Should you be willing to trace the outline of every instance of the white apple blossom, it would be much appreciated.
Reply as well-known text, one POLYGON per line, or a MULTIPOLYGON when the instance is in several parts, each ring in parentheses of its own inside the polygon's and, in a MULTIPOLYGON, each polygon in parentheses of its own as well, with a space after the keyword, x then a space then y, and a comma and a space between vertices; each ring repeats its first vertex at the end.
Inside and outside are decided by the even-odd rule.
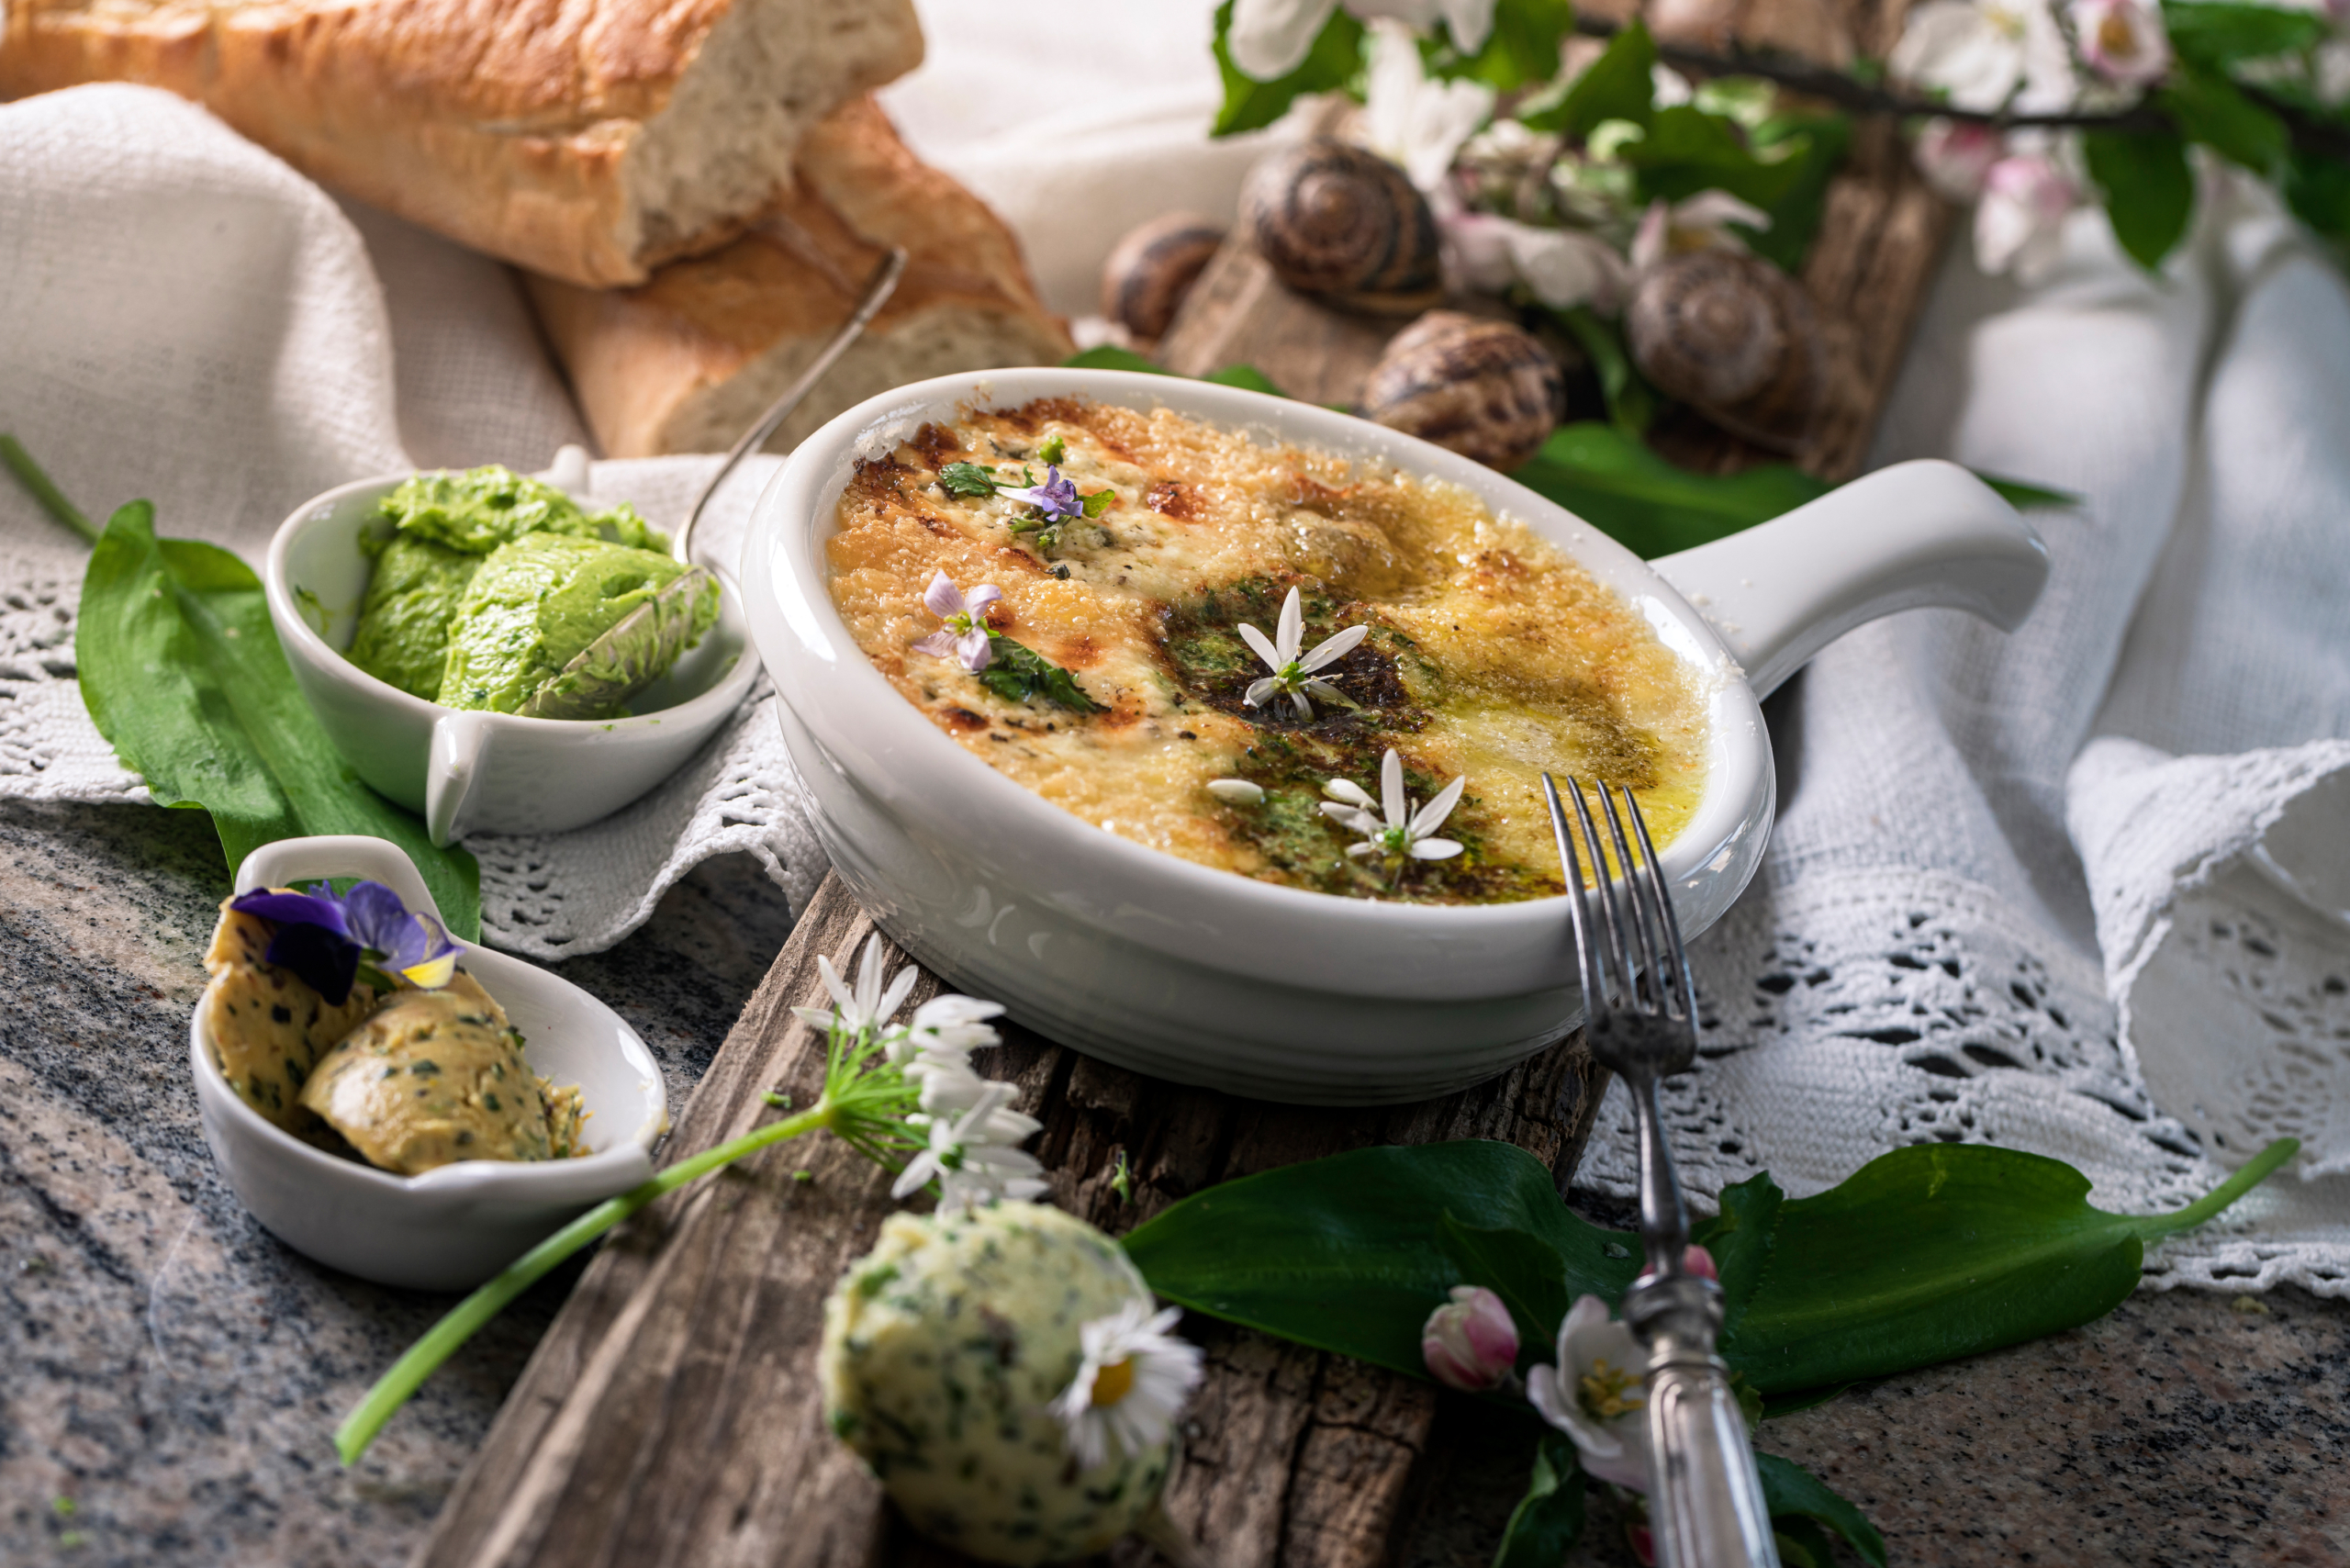
POLYGON ((2159 80, 2170 67, 2170 50, 2161 12, 2153 0, 2071 0, 2069 17, 2082 58, 2089 67, 2109 81, 2143 85, 2159 80))
POLYGON ((1323 790, 1331 798, 1320 806, 1324 813, 1362 838, 1347 851, 1354 857, 1378 857, 1429 860, 1449 858, 1461 854, 1463 846, 1456 841, 1432 836, 1457 804, 1465 788, 1465 777, 1456 778, 1414 812, 1405 787, 1400 756, 1393 746, 1383 755, 1382 773, 1382 800, 1374 800, 1366 790, 1348 779, 1331 779, 1323 790))
POLYGON ((1987 274, 2013 274, 2019 281, 2030 286, 2046 278, 2062 258, 2064 223, 2083 200, 2083 189, 2050 151, 2032 151, 2009 153, 1987 170, 1974 219, 1974 243, 1977 265, 1987 274))
POLYGON ((1444 184, 1459 149, 1488 118, 1496 96, 1490 85, 1469 80, 1438 81, 1427 76, 1416 40, 1410 28, 1390 18, 1373 21, 1367 72, 1363 137, 1371 149, 1402 168, 1414 185, 1427 193, 1444 184))
POLYGON ((1718 246, 1743 247, 1726 226, 1734 223, 1766 230, 1772 222, 1769 215, 1741 199, 1721 190, 1705 190, 1678 202, 1652 201, 1642 216, 1628 252, 1630 266, 1635 274, 1647 272, 1672 254, 1718 246))
POLYGON ((1204 787, 1210 793, 1229 803, 1238 805, 1257 805, 1263 801, 1265 792, 1261 787, 1248 780, 1230 778, 1211 780, 1204 787))
POLYGON ((2070 50, 2047 0, 1930 0, 1910 13, 1903 34, 1886 61, 1892 76, 1920 88, 1943 93, 1953 106, 1976 112, 2012 107, 2020 111, 2048 112, 2069 107, 2079 94, 2070 50))
POLYGON ((1064 1427, 1070 1453, 1080 1469, 1090 1470, 1106 1460, 1113 1442, 1124 1455, 1145 1453, 1167 1440, 1174 1421, 1203 1377, 1203 1351, 1170 1333, 1181 1313, 1172 1306, 1152 1315, 1147 1302, 1129 1301, 1115 1315, 1086 1323, 1080 1327, 1081 1361, 1075 1379, 1050 1407, 1064 1427))
MULTIPOLYGON (((1315 39, 1337 9, 1341 0, 1237 0, 1226 40, 1235 67, 1254 80, 1273 81, 1296 70, 1304 61, 1315 39)), ((1426 32, 1442 21, 1456 49, 1470 55, 1483 49, 1491 33, 1495 0, 1344 0, 1348 12, 1363 20, 1392 18, 1426 32)))
POLYGON ((1649 1484, 1649 1447, 1644 1387, 1645 1355, 1627 1325, 1610 1319, 1607 1305, 1595 1295, 1583 1295, 1573 1304, 1559 1329, 1555 1365, 1538 1365, 1528 1373, 1528 1396, 1539 1415, 1574 1441, 1586 1473, 1633 1491, 1645 1492, 1649 1484))
POLYGON ((1368 624, 1348 628, 1321 642, 1312 651, 1302 655, 1303 614, 1299 589, 1292 586, 1285 599, 1272 639, 1252 625, 1241 622, 1236 629, 1242 639, 1274 673, 1252 683, 1245 695, 1245 705, 1255 708, 1284 693, 1291 699, 1301 721, 1312 721, 1312 697, 1345 705, 1348 700, 1328 680, 1314 677, 1314 672, 1328 666, 1358 645, 1369 633, 1368 624))
POLYGON ((1621 253, 1595 233, 1575 228, 1540 228, 1488 213, 1458 211, 1438 220, 1449 275, 1471 291, 1498 293, 1519 282, 1543 305, 1558 310, 1586 304, 1612 315, 1628 296, 1632 274, 1621 253))
POLYGON ((1988 170, 2006 153, 2004 137, 1985 125, 1944 119, 1930 120, 1919 134, 1913 151, 1918 167, 1936 191, 1955 203, 1972 203, 1980 196, 1988 170))

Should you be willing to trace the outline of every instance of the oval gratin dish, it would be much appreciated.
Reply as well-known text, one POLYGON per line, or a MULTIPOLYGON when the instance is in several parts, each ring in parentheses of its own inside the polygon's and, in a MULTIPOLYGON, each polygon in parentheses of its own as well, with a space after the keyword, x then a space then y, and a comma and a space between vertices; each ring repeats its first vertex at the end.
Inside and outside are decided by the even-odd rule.
POLYGON ((1478 1082, 1557 1039, 1581 1018, 1564 901, 1448 906, 1355 900, 1278 886, 1195 864, 1098 829, 1007 778, 938 730, 873 667, 834 606, 825 552, 841 495, 859 459, 882 456, 927 423, 1053 397, 1174 412, 1260 439, 1371 461, 1466 488, 1494 511, 1525 523, 1629 603, 1693 674, 1708 722, 1707 784, 1693 816, 1661 855, 1684 928, 1692 936, 1721 917, 1759 865, 1774 812, 1774 771, 1758 700, 1835 636, 1877 615, 1922 605, 1955 606, 2011 627, 2028 611, 2046 574, 2044 551, 2013 510, 1961 467, 1930 461, 1890 467, 1731 539, 1651 563, 1507 476, 1412 437, 1315 406, 1202 382, 1123 372, 1038 368, 952 375, 903 387, 845 412, 803 442, 755 505, 739 575, 755 645, 786 700, 780 720, 816 834, 848 887, 892 938, 964 991, 1002 1001, 1019 1021, 1087 1053, 1153 1075, 1256 1097, 1301 1103, 1371 1103, 1421 1099, 1478 1082))

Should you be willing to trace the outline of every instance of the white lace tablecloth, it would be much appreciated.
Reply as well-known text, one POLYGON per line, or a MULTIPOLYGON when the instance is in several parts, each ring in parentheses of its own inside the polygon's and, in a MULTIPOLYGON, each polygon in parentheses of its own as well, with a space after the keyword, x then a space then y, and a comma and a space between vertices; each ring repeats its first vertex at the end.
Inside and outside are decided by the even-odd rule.
MULTIPOLYGON (((2055 564, 2045 602, 2011 637, 1948 612, 1909 613, 1844 638, 1772 706, 1784 816, 1755 886, 1695 952, 1709 1023, 1705 1061, 1670 1096, 1682 1166, 1702 1193, 1765 1168, 1796 1193, 1826 1187, 1885 1148, 1927 1139, 1990 1140, 2072 1160, 2114 1209, 2180 1204, 2276 1133, 2303 1137, 2306 1157, 2228 1220, 2150 1257, 2153 1282, 2344 1290, 2350 1272, 2350 293, 2280 219, 2236 200, 2160 279, 2121 262, 2095 215, 2076 218, 2061 274, 2024 293, 1951 258, 1879 440, 1879 460, 1936 454, 2081 494, 2080 509, 2035 514, 2055 564)), ((215 540, 255 561, 274 525, 309 495, 366 473, 496 460, 535 468, 583 432, 504 271, 392 218, 337 204, 197 111, 139 89, 92 88, 0 107, 0 418, 89 510, 151 497, 164 532, 215 540)), ((1147 27, 1060 0, 1018 37, 946 0, 924 6, 932 62, 886 95, 917 148, 999 203, 1020 231, 1058 308, 1081 311, 1098 255, 1126 222, 1163 204, 1227 208, 1243 154, 1196 139, 1215 95, 1201 6, 1152 7, 1147 27), (1039 129, 1033 101, 989 85, 1023 77, 1038 29, 1148 92, 1078 95, 1039 129)), ((800 899, 821 875, 764 691, 690 768, 624 814, 571 835, 477 839, 490 939, 540 958, 597 949, 633 929, 670 881, 710 853, 755 853, 800 899)), ((0 796, 129 802, 144 797, 90 728, 72 680, 71 624, 84 547, 0 485, 0 796)), ((598 465, 594 489, 674 519, 707 459, 598 465)), ((1630 1139, 1613 1098, 1582 1180, 1628 1193, 1630 1139)), ((748 471, 722 496, 710 527, 722 550, 765 475, 748 471)))

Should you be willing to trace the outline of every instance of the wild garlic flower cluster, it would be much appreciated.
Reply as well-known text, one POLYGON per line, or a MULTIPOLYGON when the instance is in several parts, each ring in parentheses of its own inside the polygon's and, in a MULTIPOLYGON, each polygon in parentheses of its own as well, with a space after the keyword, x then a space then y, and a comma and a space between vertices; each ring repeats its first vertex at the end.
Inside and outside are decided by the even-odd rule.
POLYGON ((834 1005, 794 1007, 804 1023, 880 1053, 883 1064, 914 1089, 916 1106, 902 1120, 922 1140, 892 1186, 892 1196, 902 1200, 935 1182, 940 1213, 955 1213, 1004 1199, 1032 1200, 1046 1192, 1041 1162, 1019 1147, 1042 1126, 1035 1119, 1011 1108, 1017 1086, 983 1078, 969 1061, 972 1051, 1001 1042, 990 1021, 1003 1013, 1002 1004, 949 992, 923 1002, 907 1024, 890 1023, 912 990, 917 971, 910 965, 885 978, 884 941, 877 932, 865 944, 854 986, 843 980, 826 957, 819 957, 818 969, 834 1005))

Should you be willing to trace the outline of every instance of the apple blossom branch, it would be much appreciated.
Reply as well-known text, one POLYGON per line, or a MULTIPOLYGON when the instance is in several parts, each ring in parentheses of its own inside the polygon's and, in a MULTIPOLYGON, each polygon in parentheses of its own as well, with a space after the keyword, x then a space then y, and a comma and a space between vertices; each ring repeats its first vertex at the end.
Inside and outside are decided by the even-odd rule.
MULTIPOLYGON (((1735 44, 1720 52, 1660 38, 1656 39, 1657 58, 1677 70, 1707 77, 1753 76, 1859 114, 1944 119, 2006 129, 2028 128, 2079 129, 2143 133, 2172 130, 2174 121, 2150 100, 2111 112, 2063 111, 2036 113, 1964 109, 1919 95, 1879 87, 1847 73, 1774 51, 1750 50, 1735 44)), ((2297 147, 2332 156, 2350 158, 2350 126, 2327 123, 2250 84, 2237 82, 2236 90, 2283 122, 2297 147)), ((1622 29, 1617 24, 1578 13, 1573 23, 1577 34, 1609 39, 1622 29)))

